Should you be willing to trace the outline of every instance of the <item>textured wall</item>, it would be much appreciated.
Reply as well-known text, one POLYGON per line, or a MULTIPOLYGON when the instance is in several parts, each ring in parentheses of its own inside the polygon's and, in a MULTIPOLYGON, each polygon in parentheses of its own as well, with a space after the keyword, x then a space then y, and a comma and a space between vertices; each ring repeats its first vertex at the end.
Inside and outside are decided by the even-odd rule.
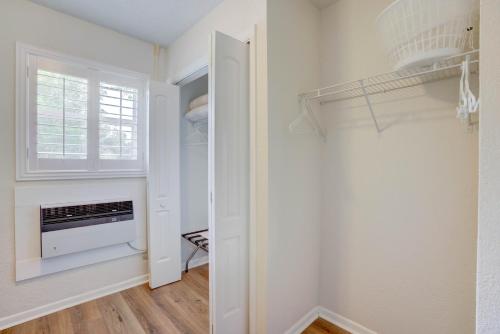
POLYGON ((500 0, 481 0, 481 76, 480 80, 481 96, 480 125, 479 197, 479 224, 478 247, 477 297, 477 334, 495 334, 500 333, 500 176, 500 38, 500 0))
POLYGON ((248 38, 254 29, 254 25, 261 22, 265 17, 265 0, 225 0, 168 47, 167 52, 168 57, 167 64, 167 77, 169 81, 181 80, 204 65, 208 64, 210 34, 216 30, 237 38, 248 38))
MULTIPOLYGON (((48 9, 24 0, 1 0, 0 5, 0 153, 2 157, 0 164, 0 305, 0 318, 122 281, 145 274, 147 270, 147 265, 140 255, 64 272, 15 284, 14 223, 15 151, 15 43, 18 41, 103 63, 145 73, 151 73, 153 63, 152 46, 146 43, 48 9)), ((110 187, 121 180, 108 180, 104 181, 72 181, 75 187, 86 187, 89 182, 108 182, 110 187)), ((131 182, 141 183, 145 192, 146 187, 145 179, 136 179, 131 182)), ((64 181, 43 182, 53 185, 69 183, 64 181)))
POLYGON ((321 204, 320 151, 321 141, 316 137, 291 134, 287 126, 299 115, 298 94, 318 86, 319 80, 319 11, 306 0, 276 0, 268 2, 267 19, 268 43, 269 162, 269 194, 268 265, 268 334, 282 333, 318 304, 319 242, 320 205, 321 204))
MULTIPOLYGON (((372 97, 374 110, 384 131, 378 135, 373 125, 365 101, 361 99, 323 105, 322 110, 329 133, 324 152, 323 183, 323 220, 321 228, 320 304, 331 310, 382 334, 419 334, 423 333, 470 334, 474 332, 475 276, 476 254, 478 130, 470 131, 455 117, 458 98, 458 77, 454 79, 372 97)), ((391 70, 392 65, 386 56, 376 33, 375 18, 392 0, 342 0, 321 12, 321 82, 325 85, 361 78, 391 70)))

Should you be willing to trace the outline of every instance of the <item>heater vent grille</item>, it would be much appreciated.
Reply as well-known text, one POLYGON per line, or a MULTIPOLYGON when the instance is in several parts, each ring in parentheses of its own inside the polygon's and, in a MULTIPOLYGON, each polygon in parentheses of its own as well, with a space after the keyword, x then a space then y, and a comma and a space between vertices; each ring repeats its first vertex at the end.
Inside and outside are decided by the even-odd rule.
POLYGON ((89 204, 69 206, 40 208, 40 214, 41 228, 42 232, 52 231, 71 228, 110 223, 133 219, 133 201, 120 201, 118 202, 113 202, 89 204))

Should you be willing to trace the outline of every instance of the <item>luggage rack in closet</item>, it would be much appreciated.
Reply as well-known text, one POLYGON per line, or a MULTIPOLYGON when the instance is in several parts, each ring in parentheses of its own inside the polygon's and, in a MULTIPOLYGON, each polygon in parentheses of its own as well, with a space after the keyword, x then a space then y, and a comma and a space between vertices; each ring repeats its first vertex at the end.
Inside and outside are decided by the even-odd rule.
POLYGON ((209 248, 208 229, 182 234, 182 237, 196 247, 190 255, 186 261, 185 272, 187 273, 189 269, 189 263, 197 252, 201 249, 209 253, 209 248))
MULTIPOLYGON (((363 97, 367 104, 372 119, 377 132, 381 132, 384 130, 378 122, 369 96, 380 94, 459 76, 462 76, 463 81, 464 74, 475 73, 479 72, 479 50, 475 49, 461 54, 443 59, 426 68, 410 69, 385 73, 366 78, 343 83, 336 84, 300 94, 299 99, 301 109, 301 113, 294 121, 290 123, 289 128, 292 133, 300 133, 300 125, 303 121, 307 121, 313 128, 313 132, 325 141, 326 139, 326 131, 321 125, 311 108, 311 102, 315 101, 322 104, 363 97), (467 69, 469 73, 464 73, 467 69)), ((471 126, 471 119, 469 114, 467 121, 471 126)))

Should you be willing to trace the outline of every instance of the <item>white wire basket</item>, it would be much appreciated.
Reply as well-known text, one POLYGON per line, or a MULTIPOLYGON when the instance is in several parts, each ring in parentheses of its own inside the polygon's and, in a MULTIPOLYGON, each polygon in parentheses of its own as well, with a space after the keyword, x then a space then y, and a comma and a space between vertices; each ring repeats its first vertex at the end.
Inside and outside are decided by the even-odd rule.
POLYGON ((479 0, 396 0, 379 15, 376 22, 388 53, 395 65, 396 70, 405 69, 413 67, 421 67, 430 65, 442 58, 462 53, 468 48, 472 48, 473 29, 476 25, 479 15, 479 0))

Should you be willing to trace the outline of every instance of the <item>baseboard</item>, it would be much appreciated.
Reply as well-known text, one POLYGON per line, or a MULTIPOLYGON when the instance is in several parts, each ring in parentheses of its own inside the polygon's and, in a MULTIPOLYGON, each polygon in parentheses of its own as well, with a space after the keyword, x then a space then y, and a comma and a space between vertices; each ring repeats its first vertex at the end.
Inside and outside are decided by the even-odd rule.
POLYGON ((353 334, 377 334, 377 333, 349 319, 342 316, 323 307, 318 307, 319 311, 319 317, 323 318, 323 319, 328 321, 333 324, 346 330, 353 334))
POLYGON ((311 324, 318 318, 319 314, 320 307, 316 306, 318 307, 315 307, 307 313, 297 322, 289 329, 283 334, 299 334, 301 333, 311 324))
POLYGON ((355 322, 340 315, 325 308, 320 306, 316 306, 306 314, 290 328, 283 334, 300 334, 308 327, 318 318, 320 317, 339 327, 348 331, 352 334, 377 334, 377 333, 355 322))
POLYGON ((51 303, 25 311, 5 317, 0 318, 0 330, 8 328, 24 322, 44 316, 67 308, 108 295, 146 283, 149 278, 147 274, 140 276, 107 286, 77 295, 51 303))

